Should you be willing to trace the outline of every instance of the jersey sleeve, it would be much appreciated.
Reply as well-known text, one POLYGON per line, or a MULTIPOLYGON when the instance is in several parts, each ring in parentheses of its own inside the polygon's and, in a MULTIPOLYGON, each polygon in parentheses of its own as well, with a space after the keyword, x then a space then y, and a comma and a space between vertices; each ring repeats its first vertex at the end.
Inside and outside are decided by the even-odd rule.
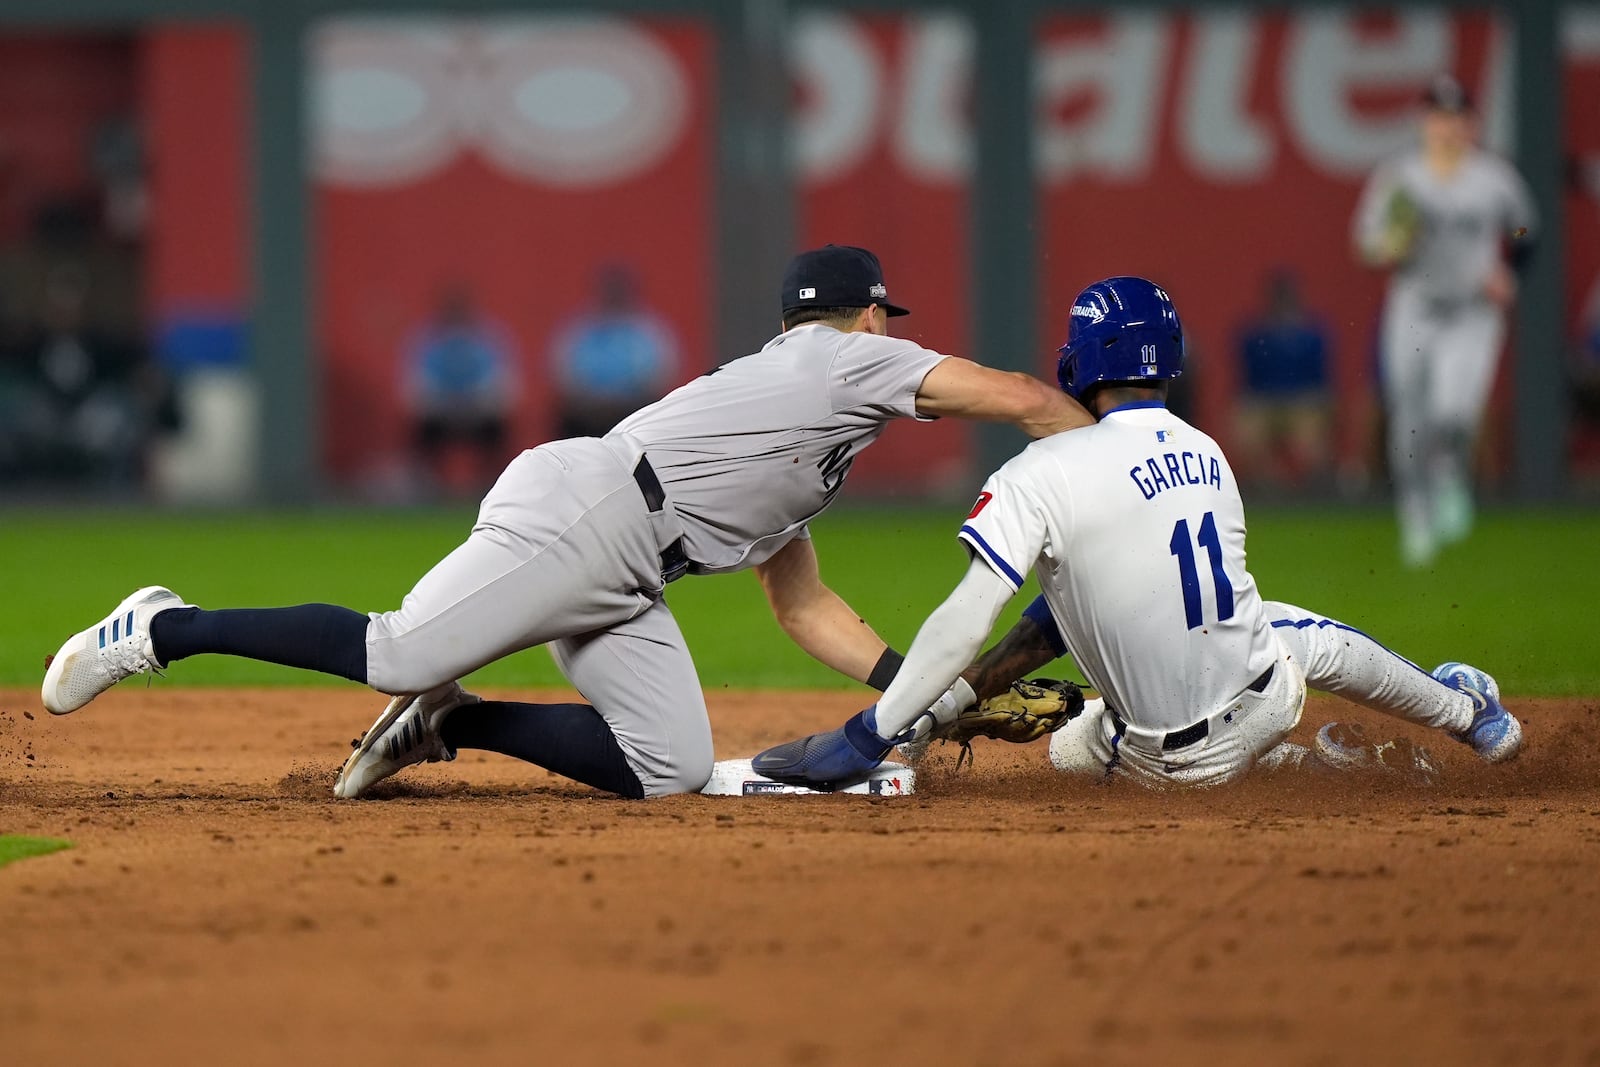
POLYGON ((1362 189, 1352 221, 1351 236, 1353 245, 1365 256, 1383 238, 1390 201, 1399 185, 1399 169, 1395 161, 1388 161, 1375 169, 1362 189))
POLYGON ((924 378, 940 362, 948 357, 907 340, 864 333, 849 333, 842 336, 829 369, 829 399, 835 411, 875 411, 889 417, 918 417, 915 406, 916 395, 924 378))
POLYGON ((1531 192, 1521 175, 1511 163, 1501 160, 1501 169, 1503 178, 1505 202, 1504 232, 1518 241, 1536 235, 1538 228, 1538 218, 1531 192))
POLYGON ((988 480, 956 536, 1016 590, 1020 589, 1047 541, 1048 531, 1044 505, 1028 487, 1029 454, 1025 452, 1011 461, 988 480))

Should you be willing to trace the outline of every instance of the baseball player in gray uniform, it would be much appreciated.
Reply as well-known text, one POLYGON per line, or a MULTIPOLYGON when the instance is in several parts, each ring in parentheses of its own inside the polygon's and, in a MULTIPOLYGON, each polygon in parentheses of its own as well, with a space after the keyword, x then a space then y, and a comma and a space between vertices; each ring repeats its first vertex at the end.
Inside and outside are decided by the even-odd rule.
POLYGON ((893 419, 947 416, 1008 421, 1036 438, 1093 421, 1079 404, 1028 375, 997 371, 887 336, 887 318, 907 313, 891 303, 877 258, 863 249, 831 245, 796 257, 782 282, 783 331, 758 352, 723 365, 625 419, 604 437, 560 440, 526 451, 510 464, 485 499, 470 537, 417 582, 396 610, 367 615, 327 604, 203 612, 161 586, 140 588, 104 619, 69 639, 51 661, 42 688, 43 704, 54 714, 72 713, 119 680, 199 653, 222 653, 324 671, 394 695, 338 775, 336 795, 354 798, 405 766, 476 748, 516 756, 578 781, 632 798, 699 790, 712 772, 712 738, 696 670, 663 591, 681 577, 756 569, 779 624, 802 649, 831 668, 882 690, 901 660, 821 579, 807 524, 837 496, 856 457, 893 419), (495 659, 547 643, 558 666, 587 702, 542 705, 482 700, 459 687, 458 679, 495 659))
POLYGON ((1441 75, 1427 89, 1419 146, 1377 168, 1365 187, 1354 218, 1353 237, 1359 257, 1370 266, 1392 271, 1381 326, 1381 368, 1388 414, 1388 452, 1396 491, 1402 558, 1411 567, 1429 564, 1440 546, 1466 537, 1473 522, 1471 467, 1474 445, 1503 340, 1505 314, 1515 297, 1514 268, 1531 255, 1534 212, 1527 187, 1510 163, 1475 146, 1475 121, 1469 97, 1454 79, 1441 75))

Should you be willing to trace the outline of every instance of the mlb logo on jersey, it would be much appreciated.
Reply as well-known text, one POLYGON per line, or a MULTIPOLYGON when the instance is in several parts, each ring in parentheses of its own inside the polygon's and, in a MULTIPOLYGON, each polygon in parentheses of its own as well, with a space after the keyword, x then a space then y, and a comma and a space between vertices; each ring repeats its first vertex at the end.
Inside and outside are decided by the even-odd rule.
POLYGON ((1159 443, 1164 443, 1176 437, 1174 431, 1164 429, 1156 431, 1156 438, 1159 443))

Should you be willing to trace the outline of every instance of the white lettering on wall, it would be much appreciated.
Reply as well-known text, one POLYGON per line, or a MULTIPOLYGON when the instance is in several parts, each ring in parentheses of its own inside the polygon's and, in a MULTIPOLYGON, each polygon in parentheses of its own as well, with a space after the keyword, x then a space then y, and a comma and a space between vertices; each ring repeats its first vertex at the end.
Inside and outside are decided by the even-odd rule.
POLYGON ((930 182, 960 183, 970 176, 972 164, 972 140, 969 116, 975 39, 966 18, 947 15, 908 20, 905 65, 901 78, 901 118, 892 128, 897 154, 908 171, 930 182))
POLYGON ((1040 177, 1049 182, 1060 182, 1088 172, 1105 178, 1135 180, 1148 172, 1158 136, 1159 103, 1170 50, 1170 20, 1151 12, 1107 16, 1104 37, 1047 42, 1041 45, 1037 59, 1038 104, 1037 155, 1040 177), (1064 118, 1059 112, 1085 94, 1092 100, 1080 118, 1064 118))
POLYGON ((1513 103, 1515 72, 1515 31, 1497 19, 1491 30, 1489 59, 1483 82, 1479 90, 1479 105, 1482 115, 1482 140, 1485 145, 1497 152, 1508 154, 1514 150, 1515 114, 1513 103))
POLYGON ((1432 9, 1406 11, 1395 16, 1396 32, 1385 41, 1358 34, 1354 18, 1347 12, 1323 10, 1304 13, 1294 18, 1282 67, 1285 115, 1304 154, 1314 163, 1333 174, 1352 176, 1364 173, 1382 159, 1404 149, 1414 139, 1414 112, 1407 107, 1374 118, 1362 114, 1354 104, 1361 90, 1391 90, 1423 86, 1431 74, 1450 68, 1454 59, 1454 29, 1445 13, 1432 9))
POLYGON ((1198 172, 1219 182, 1246 182, 1262 178, 1270 169, 1277 148, 1271 128, 1249 112, 1249 94, 1258 69, 1259 33, 1256 17, 1238 9, 1196 14, 1186 82, 1179 96, 1181 109, 1177 129, 1181 146, 1198 172))
POLYGON ((801 90, 799 110, 793 118, 794 156, 803 181, 823 182, 855 168, 870 149, 880 125, 883 73, 878 52, 857 22, 840 15, 811 11, 797 17, 790 60, 801 90))
POLYGON ((333 184, 364 186, 406 185, 446 166, 465 151, 474 151, 504 172, 560 186, 596 186, 621 181, 650 169, 681 139, 690 111, 688 83, 675 56, 652 34, 622 19, 563 18, 559 19, 353 19, 330 22, 314 38, 312 85, 313 159, 318 177, 333 184))

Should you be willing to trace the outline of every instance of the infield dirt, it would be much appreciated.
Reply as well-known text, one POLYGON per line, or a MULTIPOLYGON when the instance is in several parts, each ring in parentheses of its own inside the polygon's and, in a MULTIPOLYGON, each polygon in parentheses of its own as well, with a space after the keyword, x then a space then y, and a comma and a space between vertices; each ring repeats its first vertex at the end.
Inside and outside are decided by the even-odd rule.
MULTIPOLYGON (((783 1065, 1290 1063, 1303 1064, 1600 1064, 1600 701, 1515 701, 1529 744, 1512 765, 1483 767, 1460 745, 1327 698, 1312 700, 1297 739, 1333 717, 1426 742, 1445 765, 1446 782, 1430 791, 1372 778, 1268 778, 1202 794, 1148 794, 1129 786, 1069 782, 1048 769, 1044 747, 978 743, 976 769, 954 774, 954 750, 934 749, 912 798, 681 798, 635 803, 603 797, 511 760, 466 752, 454 763, 410 769, 365 802, 336 802, 329 792, 339 761, 382 704, 359 689, 194 690, 162 683, 116 690, 70 719, 51 720, 32 693, 0 690, 0 831, 66 837, 75 849, 0 869, 0 1062, 19 1064, 389 1063, 783 1065)), ((747 756, 767 744, 839 722, 859 705, 854 694, 719 693, 710 698, 719 757, 747 756)))

